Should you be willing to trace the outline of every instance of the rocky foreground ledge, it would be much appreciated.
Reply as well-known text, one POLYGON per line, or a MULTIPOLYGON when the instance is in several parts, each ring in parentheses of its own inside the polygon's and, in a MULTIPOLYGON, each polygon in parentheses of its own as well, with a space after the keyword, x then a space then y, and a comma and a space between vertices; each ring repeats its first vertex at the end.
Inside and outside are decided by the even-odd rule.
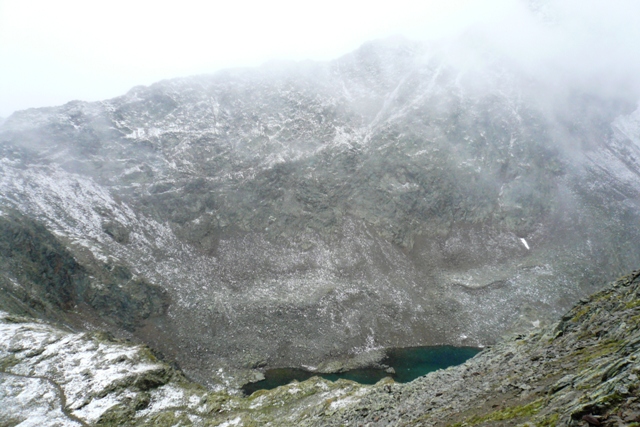
POLYGON ((614 281, 602 291, 580 302, 555 325, 523 335, 509 337, 460 366, 435 372, 407 384, 384 380, 373 386, 363 386, 343 379, 334 383, 318 378, 256 393, 246 399, 221 391, 214 392, 190 382, 180 373, 155 358, 147 348, 117 341, 101 334, 68 332, 44 323, 3 313, 0 318, 0 426, 126 425, 155 426, 191 425, 224 426, 476 426, 489 425, 562 426, 571 425, 640 426, 640 270, 614 281))

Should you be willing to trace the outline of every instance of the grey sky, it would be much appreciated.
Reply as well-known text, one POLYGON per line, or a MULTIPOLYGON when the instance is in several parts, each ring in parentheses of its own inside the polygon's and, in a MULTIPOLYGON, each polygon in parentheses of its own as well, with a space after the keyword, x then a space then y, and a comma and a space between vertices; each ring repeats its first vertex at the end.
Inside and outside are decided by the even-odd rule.
POLYGON ((353 50, 368 40, 398 34, 411 38, 434 38, 452 35, 473 23, 498 19, 515 3, 511 0, 401 0, 374 2, 362 0, 326 0, 322 2, 305 2, 290 0, 257 1, 253 0, 216 1, 184 0, 179 1, 121 0, 0 0, 0 116, 5 117, 16 109, 61 104, 74 99, 94 100, 118 96, 137 84, 148 84, 166 78, 213 72, 221 68, 258 65, 270 59, 317 60, 331 59, 353 50))

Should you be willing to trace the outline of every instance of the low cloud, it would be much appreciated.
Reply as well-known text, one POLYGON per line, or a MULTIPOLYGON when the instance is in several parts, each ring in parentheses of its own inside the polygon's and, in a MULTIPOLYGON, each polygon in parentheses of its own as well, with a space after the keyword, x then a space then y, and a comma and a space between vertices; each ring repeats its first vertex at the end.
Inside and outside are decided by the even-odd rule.
POLYGON ((482 38, 516 62, 533 77, 545 80, 558 89, 569 87, 607 97, 623 97, 636 100, 640 95, 640 50, 637 45, 640 38, 640 27, 637 23, 637 18, 640 14, 640 2, 629 0, 610 2, 599 0, 558 0, 553 1, 540 1, 518 2, 500 22, 495 22, 490 26, 478 25, 467 33, 482 38))

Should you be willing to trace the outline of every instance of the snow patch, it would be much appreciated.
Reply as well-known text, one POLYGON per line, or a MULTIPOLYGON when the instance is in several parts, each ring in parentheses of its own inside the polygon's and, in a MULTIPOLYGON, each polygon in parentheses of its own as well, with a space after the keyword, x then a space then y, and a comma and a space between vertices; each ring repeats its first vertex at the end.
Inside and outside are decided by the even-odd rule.
POLYGON ((218 425, 218 427, 227 427, 243 425, 241 423, 241 419, 242 418, 238 417, 232 420, 228 421, 218 425))
POLYGON ((347 398, 335 401, 330 404, 330 409, 335 411, 336 410, 343 408, 351 404, 357 402, 355 401, 357 400, 352 397, 347 397, 347 398))
POLYGON ((89 404, 78 410, 73 411, 75 416, 94 424, 100 417, 103 414, 109 409, 120 403, 119 396, 110 394, 101 399, 93 399, 89 404))

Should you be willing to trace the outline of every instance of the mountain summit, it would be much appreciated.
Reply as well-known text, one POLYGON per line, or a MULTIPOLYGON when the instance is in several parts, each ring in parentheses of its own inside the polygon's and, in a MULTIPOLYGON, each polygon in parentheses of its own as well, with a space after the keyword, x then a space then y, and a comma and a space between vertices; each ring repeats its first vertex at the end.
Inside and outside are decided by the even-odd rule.
POLYGON ((271 64, 260 68, 224 71, 211 75, 163 81, 147 87, 137 87, 120 97, 96 103, 77 102, 14 113, 0 127, 0 264, 0 309, 52 319, 78 327, 106 328, 118 335, 143 341, 180 365, 189 376, 211 386, 235 387, 257 376, 255 368, 302 365, 334 370, 372 360, 381 348, 439 344, 485 346, 509 329, 522 329, 556 317, 612 276, 640 264, 640 113, 634 99, 598 94, 570 85, 561 88, 523 70, 517 62, 487 46, 467 42, 454 46, 421 43, 395 38, 366 44, 356 51, 328 63, 271 64))

